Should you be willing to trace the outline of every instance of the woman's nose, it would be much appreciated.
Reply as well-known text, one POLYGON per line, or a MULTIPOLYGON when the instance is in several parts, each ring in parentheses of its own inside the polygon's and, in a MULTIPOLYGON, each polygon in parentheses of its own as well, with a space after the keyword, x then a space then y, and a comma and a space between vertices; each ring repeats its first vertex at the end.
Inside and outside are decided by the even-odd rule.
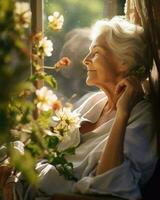
POLYGON ((89 65, 91 61, 90 62, 89 53, 84 59, 83 61, 82 61, 84 65, 89 65))

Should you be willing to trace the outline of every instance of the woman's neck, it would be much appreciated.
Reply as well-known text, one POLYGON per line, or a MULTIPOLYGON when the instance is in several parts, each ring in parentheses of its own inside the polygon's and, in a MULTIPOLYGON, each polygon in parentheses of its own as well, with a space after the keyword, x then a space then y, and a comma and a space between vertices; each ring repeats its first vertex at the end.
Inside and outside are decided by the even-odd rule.
POLYGON ((118 97, 115 93, 115 89, 116 85, 114 84, 107 84, 107 86, 105 86, 105 89, 101 87, 101 91, 102 89, 108 98, 107 104, 106 105, 104 109, 109 110, 107 111, 111 111, 116 110, 116 104, 118 97))

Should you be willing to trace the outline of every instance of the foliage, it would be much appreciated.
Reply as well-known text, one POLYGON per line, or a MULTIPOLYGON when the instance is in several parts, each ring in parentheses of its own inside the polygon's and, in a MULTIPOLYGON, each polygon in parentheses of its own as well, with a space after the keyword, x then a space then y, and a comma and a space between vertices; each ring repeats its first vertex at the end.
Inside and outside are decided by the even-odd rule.
MULTIPOLYGON (((34 184, 37 182, 37 175, 35 170, 35 166, 39 159, 46 158, 48 162, 54 165, 61 175, 64 175, 66 179, 76 180, 73 174, 73 165, 66 158, 67 155, 74 154, 76 146, 79 144, 79 137, 73 143, 72 139, 75 134, 74 132, 79 125, 80 121, 78 114, 71 111, 71 108, 62 107, 62 105, 53 91, 57 86, 56 80, 50 75, 44 72, 41 67, 41 60, 46 56, 51 56, 53 49, 53 43, 40 33, 33 35, 29 33, 30 19, 31 15, 28 4, 25 2, 18 2, 10 0, 6 0, 4 4, 0 2, 0 8, 2 12, 0 14, 0 26, 2 27, 0 31, 0 57, 1 61, 0 76, 1 76, 0 83, 0 122, 0 145, 5 144, 7 148, 7 153, 10 158, 10 163, 17 171, 21 171, 28 181, 34 184), (35 83, 41 81, 42 81, 48 84, 52 89, 52 90, 46 87, 37 88, 35 83), (30 76, 29 74, 30 68, 30 60, 31 58, 34 74, 30 76), (22 143, 13 142, 18 140, 22 142, 22 143), (31 54, 31 43, 33 48, 31 54)), ((68 65, 62 61, 51 68, 57 69, 58 66, 68 65)), ((59 15, 55 15, 55 23, 59 24, 59 15)), ((53 19, 50 23, 53 25, 53 19)), ((62 23, 62 17, 60 22, 62 23)), ((52 26, 52 31, 54 26, 52 26)))
MULTIPOLYGON (((0 18, 0 28, 1 26, 0 33, 1 37, 0 38, 0 58, 1 62, 0 73, 1 78, 0 79, 0 134, 1 144, 5 142, 6 138, 8 140, 10 137, 9 131, 15 122, 10 115, 14 115, 14 112, 10 113, 9 109, 11 97, 15 96, 19 89, 24 83, 23 81, 26 76, 28 76, 28 70, 30 67, 28 56, 27 54, 29 46, 27 44, 28 42, 26 37, 24 37, 25 33, 23 29, 20 30, 15 27, 15 16, 13 11, 14 5, 14 1, 8 0, 4 2, 0 1, 0 6, 1 11, 0 18)), ((27 102, 25 99, 25 105, 27 102)))

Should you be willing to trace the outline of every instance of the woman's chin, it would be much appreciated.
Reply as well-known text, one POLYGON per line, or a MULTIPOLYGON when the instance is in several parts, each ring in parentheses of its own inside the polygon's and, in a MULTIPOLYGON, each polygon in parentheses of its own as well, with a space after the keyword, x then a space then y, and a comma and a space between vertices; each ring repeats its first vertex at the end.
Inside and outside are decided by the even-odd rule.
POLYGON ((86 82, 87 85, 90 86, 95 86, 94 82, 89 79, 87 79, 86 82))

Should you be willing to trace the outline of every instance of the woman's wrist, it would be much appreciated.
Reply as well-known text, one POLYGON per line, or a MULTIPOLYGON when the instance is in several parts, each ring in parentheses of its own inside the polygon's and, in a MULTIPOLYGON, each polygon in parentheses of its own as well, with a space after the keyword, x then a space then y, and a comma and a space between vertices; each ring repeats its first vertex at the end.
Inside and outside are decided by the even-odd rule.
POLYGON ((130 112, 128 112, 120 111, 122 112, 118 111, 116 113, 116 120, 118 120, 120 122, 125 122, 126 121, 127 122, 129 118, 130 114, 130 112))

